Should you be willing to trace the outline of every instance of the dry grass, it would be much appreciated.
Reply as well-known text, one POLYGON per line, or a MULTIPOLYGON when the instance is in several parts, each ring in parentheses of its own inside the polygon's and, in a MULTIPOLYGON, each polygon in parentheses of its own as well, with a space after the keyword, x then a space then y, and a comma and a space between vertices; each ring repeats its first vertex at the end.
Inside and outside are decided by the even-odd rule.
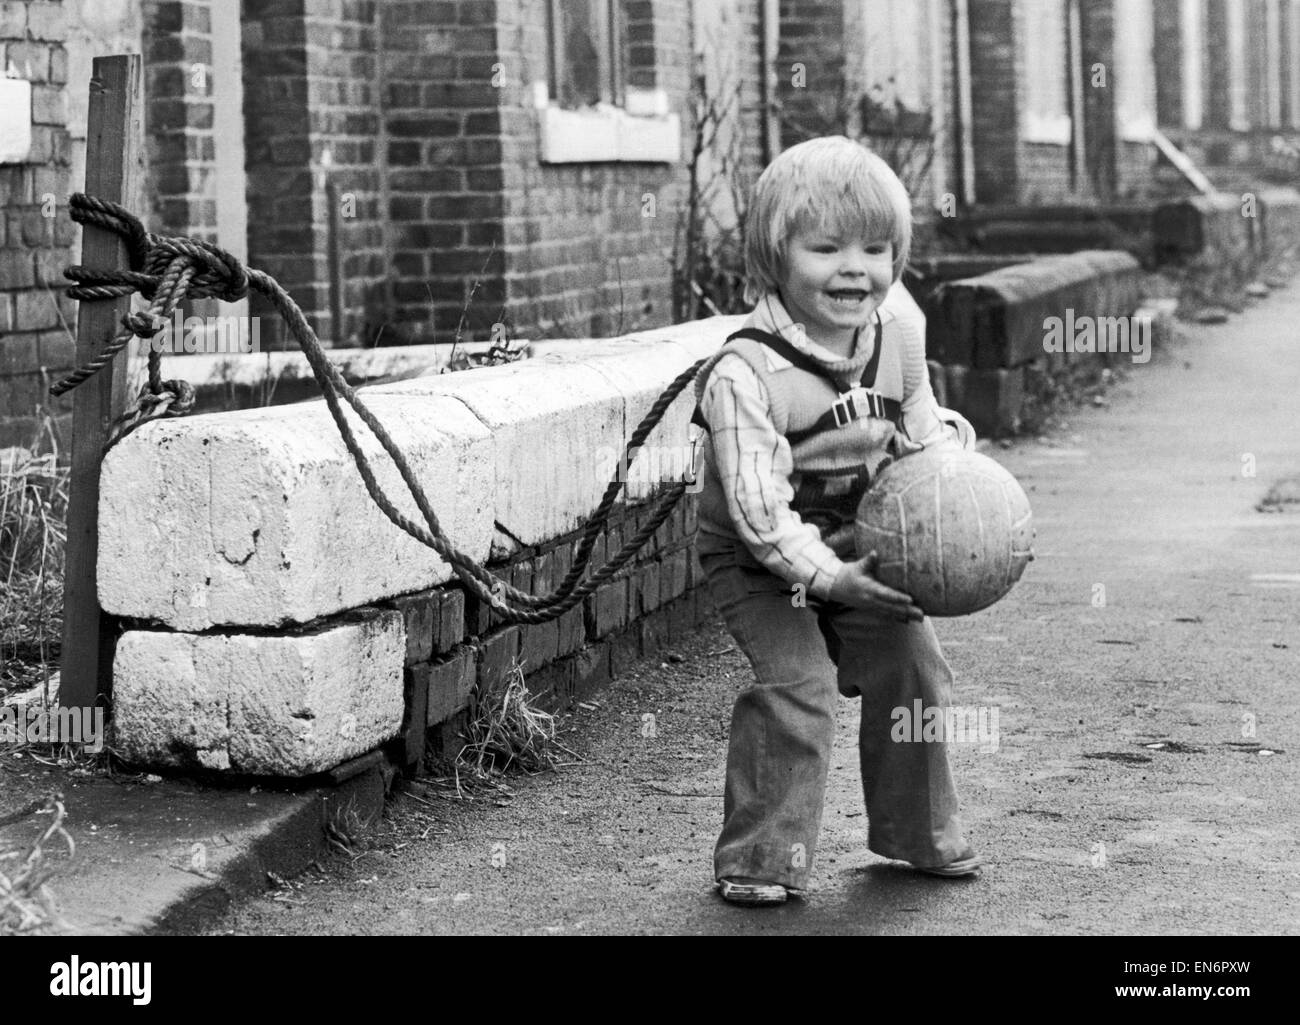
POLYGON ((47 814, 51 816, 49 823, 29 849, 0 851, 0 935, 28 934, 63 929, 65 925, 58 911, 56 900, 47 882, 54 872, 46 857, 45 845, 56 837, 64 842, 70 855, 75 854, 75 844, 63 826, 66 816, 62 794, 53 794, 39 807, 24 809, 21 814, 47 814))
POLYGON ((549 713, 533 707, 520 662, 516 659, 507 675, 504 687, 479 694, 475 714, 466 728, 467 743, 460 753, 457 763, 480 777, 514 768, 529 773, 556 769, 556 718, 549 713))
POLYGON ((365 853, 366 849, 367 824, 359 814, 352 799, 345 805, 337 805, 332 809, 325 826, 325 833, 328 846, 335 853, 354 861, 365 853))
POLYGON ((62 580, 69 484, 69 467, 60 464, 53 429, 46 421, 52 451, 41 452, 44 432, 26 448, 0 449, 0 694, 32 685, 48 677, 48 668, 58 657, 62 626, 62 580))

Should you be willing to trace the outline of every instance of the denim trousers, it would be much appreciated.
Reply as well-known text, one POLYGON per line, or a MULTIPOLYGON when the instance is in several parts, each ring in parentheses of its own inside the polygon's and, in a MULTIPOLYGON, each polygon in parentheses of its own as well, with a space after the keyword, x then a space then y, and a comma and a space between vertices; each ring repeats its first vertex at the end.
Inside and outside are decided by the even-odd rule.
POLYGON ((722 547, 711 536, 699 556, 714 603, 753 670, 754 682, 742 691, 734 704, 727 757, 723 828, 715 849, 715 878, 750 877, 805 890, 812 869, 832 748, 837 694, 862 695, 859 746, 870 850, 885 857, 932 868, 957 859, 966 847, 958 812, 958 799, 944 741, 894 741, 894 708, 911 708, 918 697, 926 707, 949 705, 953 678, 929 620, 907 623, 848 606, 804 596, 766 569, 741 545, 722 547))

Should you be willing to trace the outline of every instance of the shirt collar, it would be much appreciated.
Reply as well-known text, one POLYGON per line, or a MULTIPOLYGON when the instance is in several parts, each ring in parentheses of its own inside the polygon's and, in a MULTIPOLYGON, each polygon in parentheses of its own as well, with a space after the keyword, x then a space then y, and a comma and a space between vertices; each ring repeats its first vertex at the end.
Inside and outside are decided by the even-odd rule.
MULTIPOLYGON (((795 330, 796 325, 776 293, 766 293, 743 324, 745 328, 753 327, 779 335, 800 350, 828 362, 838 362, 841 357, 812 341, 804 332, 795 330)), ((853 356, 859 355, 859 345, 872 343, 879 325, 887 318, 881 304, 874 313, 870 332, 864 337, 860 328, 855 339, 853 356)))

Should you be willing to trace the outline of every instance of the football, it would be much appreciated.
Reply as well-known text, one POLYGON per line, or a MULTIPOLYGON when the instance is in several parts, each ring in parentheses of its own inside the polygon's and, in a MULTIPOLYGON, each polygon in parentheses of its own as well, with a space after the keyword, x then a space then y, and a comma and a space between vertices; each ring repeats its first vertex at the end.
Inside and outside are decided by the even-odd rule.
POLYGON ((1002 598, 1020 578, 1032 556, 1033 524, 1029 501, 1016 479, 1002 466, 987 456, 952 446, 940 446, 901 458, 887 466, 867 491, 859 505, 854 526, 855 542, 859 558, 873 551, 880 557, 875 575, 882 583, 908 594, 929 617, 960 616, 984 609, 1002 598))

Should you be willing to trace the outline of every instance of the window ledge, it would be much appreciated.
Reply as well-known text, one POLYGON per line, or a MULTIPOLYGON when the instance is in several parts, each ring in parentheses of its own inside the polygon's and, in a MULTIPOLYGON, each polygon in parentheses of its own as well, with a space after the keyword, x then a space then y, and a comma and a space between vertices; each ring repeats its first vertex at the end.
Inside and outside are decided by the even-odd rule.
POLYGON ((30 160, 32 141, 32 87, 30 81, 4 77, 0 71, 0 164, 25 164, 30 160))
POLYGON ((633 115, 621 108, 602 104, 588 109, 568 110, 552 105, 539 108, 541 162, 551 164, 615 162, 677 163, 681 157, 681 131, 679 115, 664 113, 648 116, 633 115))
POLYGON ((1066 146, 1070 145, 1072 138, 1072 120, 1067 114, 1049 117, 1031 114, 1025 114, 1021 129, 1021 140, 1028 143, 1047 144, 1066 146))
POLYGON ((1147 114, 1128 117, 1121 114, 1119 121, 1119 137, 1122 142, 1151 144, 1153 134, 1156 128, 1154 118, 1147 114))

